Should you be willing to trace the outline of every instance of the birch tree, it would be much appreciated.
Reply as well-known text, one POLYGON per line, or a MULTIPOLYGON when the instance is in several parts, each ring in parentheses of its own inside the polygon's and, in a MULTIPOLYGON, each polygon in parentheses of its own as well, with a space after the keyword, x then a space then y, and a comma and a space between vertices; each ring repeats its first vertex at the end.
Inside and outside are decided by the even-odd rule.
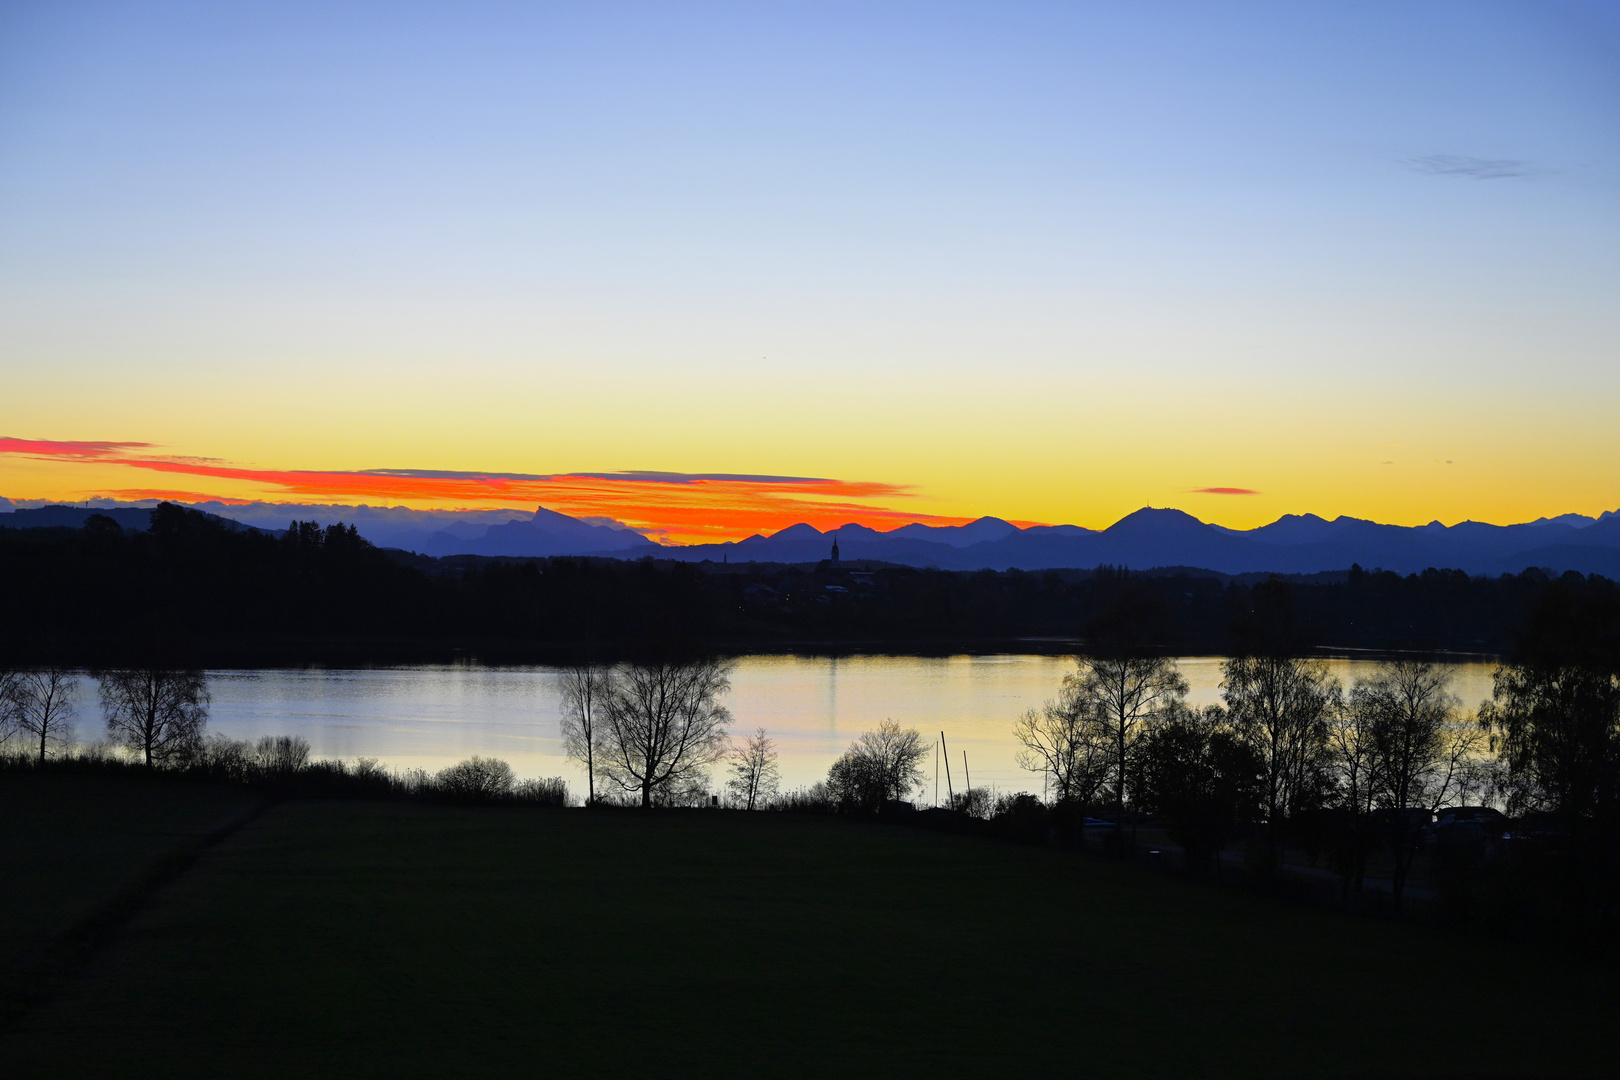
POLYGON ((730 769, 732 776, 727 785, 733 796, 744 804, 746 810, 753 811, 760 800, 776 795, 779 779, 779 770, 774 742, 767 737, 765 729, 761 726, 753 736, 746 737, 743 743, 732 751, 730 769))
POLYGON ((1018 765, 1027 771, 1045 773, 1051 786, 1050 798, 1054 804, 1066 803, 1089 806, 1096 802, 1108 779, 1108 748, 1099 726, 1088 710, 1088 704, 1066 679, 1059 697, 1027 711, 1014 726, 1013 733, 1022 748, 1015 754, 1018 765))
POLYGON ((1243 739, 1256 753, 1263 766, 1268 853, 1273 864, 1277 860, 1283 824, 1301 810, 1312 794, 1320 770, 1324 768, 1330 718, 1342 696, 1342 688, 1322 662, 1284 655, 1250 655, 1233 657, 1224 664, 1223 694, 1231 721, 1243 739))
POLYGON ((108 734, 113 740, 141 755, 147 767, 188 757, 198 748, 207 720, 209 696, 203 672, 145 667, 109 670, 99 675, 100 697, 108 734))
POLYGON ((39 763, 44 763, 50 744, 62 745, 71 742, 75 709, 73 698, 79 683, 71 672, 57 667, 18 672, 6 690, 17 730, 29 738, 31 744, 37 747, 39 763))
POLYGON ((16 702, 15 689, 21 672, 11 667, 0 665, 0 746, 10 739, 17 729, 16 720, 16 702))
POLYGON ((602 738, 599 756, 602 773, 626 792, 638 793, 642 808, 651 806, 655 798, 701 780, 707 768, 725 755, 729 712, 717 699, 728 690, 731 665, 707 658, 699 661, 628 664, 617 671, 600 714, 602 738))
POLYGON ((571 665, 562 671, 562 711, 560 731, 566 757, 584 764, 587 771, 587 806, 595 802, 596 757, 602 736, 601 716, 613 691, 613 675, 610 669, 597 665, 571 665))
POLYGON ((1358 683, 1351 691, 1351 710, 1364 712, 1373 752, 1372 790, 1377 805, 1391 816, 1389 837, 1394 859, 1392 894, 1394 910, 1400 911, 1407 879, 1422 836, 1411 814, 1412 810, 1429 815, 1449 800, 1470 756, 1482 741, 1478 728, 1458 722, 1459 699, 1450 691, 1450 674, 1435 664, 1405 660, 1386 664, 1375 677, 1358 683))
POLYGON ((1122 823, 1135 750, 1150 725, 1176 715, 1183 706, 1189 686, 1172 659, 1162 657, 1128 656, 1120 657, 1079 657, 1077 671, 1066 677, 1065 683, 1083 704, 1082 709, 1100 735, 1107 750, 1116 811, 1122 823))

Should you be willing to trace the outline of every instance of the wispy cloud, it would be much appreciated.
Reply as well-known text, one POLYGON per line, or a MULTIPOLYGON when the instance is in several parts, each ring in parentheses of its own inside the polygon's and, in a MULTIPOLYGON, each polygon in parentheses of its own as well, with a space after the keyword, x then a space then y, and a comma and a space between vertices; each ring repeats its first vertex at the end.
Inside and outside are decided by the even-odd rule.
POLYGON ((136 488, 137 489, 114 489, 98 490, 93 494, 121 500, 138 501, 152 500, 191 503, 200 503, 213 502, 228 505, 243 506, 252 505, 255 500, 226 497, 212 494, 181 490, 136 488))
POLYGON ((385 469, 356 470, 352 475, 429 480, 474 480, 497 481, 544 481, 552 479, 552 474, 534 474, 468 470, 385 469))
POLYGON ((486 479, 528 481, 551 481, 581 479, 666 484, 689 484, 707 481, 791 485, 837 484, 841 482, 827 478, 783 476, 768 474, 692 473, 640 470, 535 474, 470 470, 373 469, 359 471, 364 475, 434 479, 486 479))
POLYGON ((1412 169, 1429 175, 1458 177, 1482 180, 1504 179, 1530 176, 1542 171, 1525 161, 1516 159, 1488 159, 1462 155, 1437 154, 1407 159, 1406 164, 1412 169))
POLYGON ((620 480, 632 482, 665 483, 691 483, 704 481, 735 482, 789 485, 839 483, 826 478, 779 476, 767 474, 736 474, 714 473, 704 474, 635 470, 616 472, 563 474, 572 477, 586 477, 607 480, 620 480))
POLYGON ((1192 489, 1190 493, 1216 495, 1260 495, 1261 491, 1238 487, 1207 487, 1198 489, 1192 489))
POLYGON ((155 449, 154 444, 140 442, 34 440, 0 436, 0 453, 13 453, 49 459, 60 459, 90 461, 121 457, 129 451, 155 449))
MULTIPOLYGON (((696 474, 647 471, 553 474, 412 469, 324 470, 283 470, 236 466, 212 459, 147 454, 152 444, 7 439, 0 442, 0 451, 44 460, 125 467, 161 474, 212 479, 250 485, 268 502, 334 498, 346 502, 424 502, 450 506, 542 506, 581 518, 613 518, 649 535, 681 542, 718 541, 771 532, 803 520, 822 530, 849 522, 887 529, 914 522, 939 525, 967 523, 970 519, 918 513, 883 504, 914 497, 907 484, 753 474, 696 474)), ((221 496, 153 488, 119 489, 124 497, 157 498, 187 495, 187 501, 203 501, 221 496)))

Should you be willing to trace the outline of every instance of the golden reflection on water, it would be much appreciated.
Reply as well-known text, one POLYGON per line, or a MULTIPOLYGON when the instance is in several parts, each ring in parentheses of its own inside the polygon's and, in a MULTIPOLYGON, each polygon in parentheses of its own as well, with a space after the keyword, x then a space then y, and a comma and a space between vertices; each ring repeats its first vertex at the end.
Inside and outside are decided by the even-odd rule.
MULTIPOLYGON (((555 671, 544 667, 505 668, 458 665, 358 670, 224 671, 210 673, 213 698, 211 729, 240 739, 283 733, 308 738, 316 757, 375 757, 391 767, 437 769, 475 753, 504 758, 521 777, 562 775, 574 790, 583 790, 583 771, 561 757, 557 732, 559 699, 555 671)), ((1041 791, 1041 777, 1018 770, 1010 728, 1024 711, 1055 695, 1073 661, 1053 656, 995 655, 935 658, 879 656, 842 657, 755 656, 739 659, 727 704, 735 716, 734 735, 763 726, 779 746, 784 787, 807 785, 825 777, 827 767, 851 740, 888 717, 920 729, 929 740, 944 731, 958 788, 964 751, 974 784, 1009 791, 1041 791)), ((1194 706, 1219 701, 1221 657, 1190 657, 1179 660, 1194 706)), ((1454 690, 1470 713, 1490 692, 1494 663, 1451 663, 1454 690)), ((1329 666, 1346 687, 1378 666, 1374 660, 1334 659, 1329 666)), ((81 737, 94 738, 94 707, 81 708, 81 737)))

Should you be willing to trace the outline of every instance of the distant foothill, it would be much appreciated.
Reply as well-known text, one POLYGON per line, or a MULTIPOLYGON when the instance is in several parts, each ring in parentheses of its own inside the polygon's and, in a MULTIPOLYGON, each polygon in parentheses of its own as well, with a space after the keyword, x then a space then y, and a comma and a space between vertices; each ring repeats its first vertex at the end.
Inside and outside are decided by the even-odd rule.
MULTIPOLYGON (((828 558, 835 539, 843 560, 948 570, 1036 570, 1114 565, 1139 570, 1190 568, 1231 575, 1257 573, 1308 574, 1346 570, 1353 565, 1407 574, 1440 567, 1488 577, 1533 568, 1620 577, 1620 510, 1591 517, 1574 514, 1507 526, 1470 522, 1404 527, 1345 517, 1328 520, 1312 515, 1288 515, 1258 529, 1236 530, 1205 523, 1179 510, 1143 508, 1100 531, 1069 525, 1019 527, 991 516, 960 526, 909 524, 887 532, 854 523, 823 531, 805 523, 734 542, 681 546, 661 545, 623 524, 581 520, 550 510, 422 510, 394 507, 209 502, 192 507, 238 525, 279 533, 291 518, 352 525, 373 544, 436 558, 459 555, 522 557, 588 556, 724 563, 813 563, 828 558)), ((93 504, 44 506, 3 512, 8 503, 0 500, 0 528, 82 527, 91 514, 101 513, 129 529, 146 529, 151 505, 95 500, 93 504)))

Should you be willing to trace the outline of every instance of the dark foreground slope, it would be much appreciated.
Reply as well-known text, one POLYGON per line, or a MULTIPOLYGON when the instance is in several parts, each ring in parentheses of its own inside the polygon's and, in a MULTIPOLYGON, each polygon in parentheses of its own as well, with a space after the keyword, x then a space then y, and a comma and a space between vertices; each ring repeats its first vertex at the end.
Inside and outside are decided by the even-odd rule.
POLYGON ((137 899, 147 884, 178 854, 206 842, 209 834, 229 826, 254 809, 260 797, 239 787, 206 783, 175 783, 165 776, 44 774, 8 769, 0 772, 0 877, 4 884, 0 905, 0 1022, 23 973, 38 966, 53 942, 118 901, 137 899))
POLYGON ((439 808, 407 804, 288 803, 268 812, 216 848, 155 901, 65 992, 32 1012, 0 1044, 8 1076, 886 1075, 1351 1076, 1607 1076, 1620 1047, 1611 1019, 1620 996, 1600 971, 1415 929, 1301 909, 1044 849, 833 820, 701 811, 649 817, 601 812, 439 808))

